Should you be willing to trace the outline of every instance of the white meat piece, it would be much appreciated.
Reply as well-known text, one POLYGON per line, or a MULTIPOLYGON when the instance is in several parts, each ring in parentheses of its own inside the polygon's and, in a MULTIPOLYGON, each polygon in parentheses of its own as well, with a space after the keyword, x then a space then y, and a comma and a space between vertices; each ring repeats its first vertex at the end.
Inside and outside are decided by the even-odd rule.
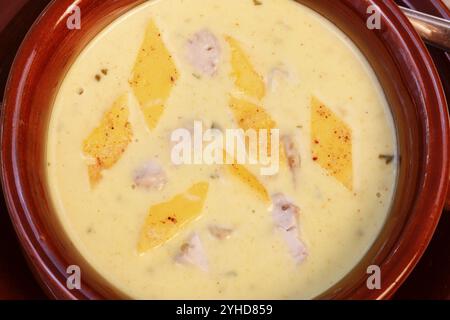
POLYGON ((134 172, 133 178, 135 186, 141 188, 148 190, 152 189, 161 190, 167 182, 167 178, 165 173, 163 169, 159 164, 154 161, 148 161, 134 172))
POLYGON ((208 271, 208 262, 207 257, 205 252, 200 238, 197 233, 193 233, 190 237, 180 248, 180 252, 175 258, 176 262, 183 264, 188 264, 193 265, 206 272, 208 271))
POLYGON ((300 168, 301 162, 301 157, 296 145, 292 136, 288 135, 284 135, 281 139, 284 149, 288 164, 289 167, 293 177, 294 183, 296 182, 296 170, 300 168))
POLYGON ((196 33, 188 40, 187 45, 187 58, 190 63, 196 71, 196 72, 210 76, 214 76, 217 72, 221 56, 221 49, 220 44, 216 36, 209 31, 205 29, 196 33))
POLYGON ((279 193, 272 196, 273 206, 272 214, 274 223, 277 229, 282 235, 295 262, 298 264, 302 263, 307 257, 307 250, 305 245, 299 238, 298 218, 299 212, 299 208, 288 199, 287 199, 285 195, 279 193))
POLYGON ((290 76, 290 74, 283 66, 279 66, 271 69, 267 77, 267 87, 272 91, 274 91, 281 85, 285 82, 289 80, 290 76))
POLYGON ((220 240, 224 240, 229 238, 233 232, 233 229, 217 225, 210 225, 208 229, 211 234, 212 235, 216 238, 220 240))

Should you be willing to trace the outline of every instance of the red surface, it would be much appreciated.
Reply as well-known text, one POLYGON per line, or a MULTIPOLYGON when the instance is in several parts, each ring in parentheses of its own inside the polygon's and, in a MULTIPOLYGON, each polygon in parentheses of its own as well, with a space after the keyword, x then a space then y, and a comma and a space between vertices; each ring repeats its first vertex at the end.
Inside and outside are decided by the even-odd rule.
MULTIPOLYGON (((3 198, 1 196, 0 201, 0 299, 45 299, 46 297, 29 270, 23 256, 5 206, 3 198)), ((0 0, 0 21, 2 21, 0 32, 0 95, 3 99, 3 91, 11 62, 20 43, 31 24, 47 4, 49 0, 22 0, 18 1, 14 0, 0 0)))
MULTIPOLYGON (((421 298, 450 299, 450 250, 447 249, 450 242, 450 212, 444 214, 434 238, 418 266, 396 295, 396 299, 409 298, 421 298)), ((20 249, 10 222, 2 198, 0 213, 0 299, 41 299, 45 297, 27 267, 26 263, 21 254, 20 249)), ((49 0, 22 0, 18 1, 0 0, 0 91, 3 95, 3 89, 10 64, 18 45, 32 22, 49 0), (3 10, 6 6, 9 10, 3 10)), ((448 97, 450 97, 450 60, 448 56, 440 51, 432 49, 433 57, 441 73, 448 97)), ((413 1, 409 0, 407 4, 418 4, 415 8, 435 14, 446 14, 443 5, 437 1, 419 0, 413 1)))

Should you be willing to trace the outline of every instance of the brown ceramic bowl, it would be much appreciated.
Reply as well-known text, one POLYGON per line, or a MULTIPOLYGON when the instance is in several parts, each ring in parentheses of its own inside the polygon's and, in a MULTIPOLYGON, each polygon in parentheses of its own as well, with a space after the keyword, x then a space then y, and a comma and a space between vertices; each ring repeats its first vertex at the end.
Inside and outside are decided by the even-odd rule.
MULTIPOLYGON (((449 177, 449 122, 446 102, 437 72, 422 41, 393 2, 385 0, 298 0, 322 14, 337 25, 356 43, 371 63, 383 86, 395 120, 401 158, 397 188, 391 211, 383 229, 373 246, 359 264, 342 281, 317 298, 326 299, 381 299, 390 297, 410 273, 428 245, 437 224, 446 199, 449 177), (370 291, 366 286, 366 267, 373 264, 381 267, 382 289, 370 291), (382 12, 382 30, 369 30, 366 26, 367 8, 375 3, 382 12)), ((84 262, 64 235, 56 219, 47 188, 44 154, 48 121, 54 98, 68 68, 87 43, 103 28, 120 15, 143 2, 144 0, 58 0, 51 3, 34 25, 20 48, 11 71, 5 94, 5 103, 2 111, 1 160, 2 182, 11 218, 30 265, 39 281, 51 297, 63 299, 98 299, 123 297, 106 283, 84 262), (69 291, 66 287, 66 267, 73 264, 83 265, 82 290, 69 291), (73 2, 82 9, 82 30, 70 30, 65 26, 73 2)))

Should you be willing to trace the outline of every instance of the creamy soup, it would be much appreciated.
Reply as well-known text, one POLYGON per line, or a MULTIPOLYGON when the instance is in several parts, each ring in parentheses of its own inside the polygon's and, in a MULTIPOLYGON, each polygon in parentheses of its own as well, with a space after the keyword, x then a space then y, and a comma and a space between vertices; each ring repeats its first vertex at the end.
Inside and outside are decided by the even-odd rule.
POLYGON ((395 185, 397 168, 395 131, 387 102, 374 72, 353 43, 331 23, 313 11, 291 0, 162 0, 147 2, 122 16, 96 36, 77 58, 64 79, 54 104, 48 131, 47 155, 49 188, 58 217, 69 239, 84 258, 102 277, 127 297, 155 299, 301 299, 314 298, 342 279, 362 258, 376 239, 389 211, 395 185), (279 168, 274 174, 261 174, 261 164, 237 163, 174 163, 174 130, 185 128, 183 132, 195 133, 199 123, 203 132, 211 128, 220 133, 230 129, 265 129, 272 135, 267 147, 279 145, 280 153, 261 147, 270 156, 279 155, 279 168))

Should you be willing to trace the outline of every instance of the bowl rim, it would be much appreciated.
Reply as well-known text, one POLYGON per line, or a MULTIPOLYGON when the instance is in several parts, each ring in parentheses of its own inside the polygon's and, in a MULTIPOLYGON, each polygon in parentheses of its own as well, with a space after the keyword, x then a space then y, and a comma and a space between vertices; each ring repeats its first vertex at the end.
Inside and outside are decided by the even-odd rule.
MULTIPOLYGON (((27 200, 22 196, 20 172, 15 152, 17 142, 13 138, 13 131, 15 127, 16 112, 20 109, 21 100, 16 98, 24 91, 27 78, 29 57, 33 55, 33 48, 38 45, 37 33, 47 29, 49 20, 52 16, 49 12, 53 11, 63 13, 62 6, 63 1, 52 0, 33 24, 22 43, 14 60, 5 89, 4 102, 1 112, 1 179, 8 212, 26 257, 41 285, 49 295, 55 298, 72 299, 77 299, 81 296, 69 290, 55 275, 55 269, 48 265, 52 252, 47 252, 35 238, 36 234, 28 233, 27 228, 34 229, 34 222, 30 218, 33 214, 27 206, 27 200), (5 146, 11 147, 6 150, 5 146)), ((426 47, 410 23, 393 1, 373 0, 364 0, 365 3, 383 4, 383 13, 388 15, 391 22, 390 28, 405 35, 410 56, 417 63, 422 63, 426 68, 426 74, 421 74, 423 81, 432 85, 428 93, 434 97, 437 102, 437 106, 425 105, 427 121, 435 126, 427 128, 427 134, 434 132, 432 139, 428 139, 428 150, 440 143, 442 151, 439 155, 440 159, 440 167, 434 169, 433 174, 441 171, 441 177, 424 184, 422 191, 426 194, 434 194, 436 199, 432 207, 424 201, 423 196, 418 196, 413 211, 423 211, 429 214, 429 220, 416 239, 414 247, 404 245, 405 239, 401 248, 403 254, 409 258, 391 267, 388 274, 390 286, 380 291, 373 291, 369 298, 378 299, 390 298, 396 290, 411 272, 428 246, 439 220, 447 193, 449 181, 449 150, 443 146, 449 146, 449 120, 446 99, 440 79, 433 61, 426 47), (437 133, 441 134, 439 142, 434 139, 437 133), (439 117, 430 118, 431 114, 439 117), (425 81, 426 76, 429 80, 425 81)), ((84 296, 88 298, 103 298, 94 291, 84 296)), ((91 0, 66 0, 65 3, 86 2, 91 0)), ((433 162, 428 158, 425 166, 428 170, 433 162)), ((362 291, 354 291, 355 296, 361 295, 362 291)), ((144 0, 136 0, 137 6, 144 0)), ((426 179, 427 171, 422 174, 426 179)), ((400 248, 400 243, 396 248, 400 248)))

